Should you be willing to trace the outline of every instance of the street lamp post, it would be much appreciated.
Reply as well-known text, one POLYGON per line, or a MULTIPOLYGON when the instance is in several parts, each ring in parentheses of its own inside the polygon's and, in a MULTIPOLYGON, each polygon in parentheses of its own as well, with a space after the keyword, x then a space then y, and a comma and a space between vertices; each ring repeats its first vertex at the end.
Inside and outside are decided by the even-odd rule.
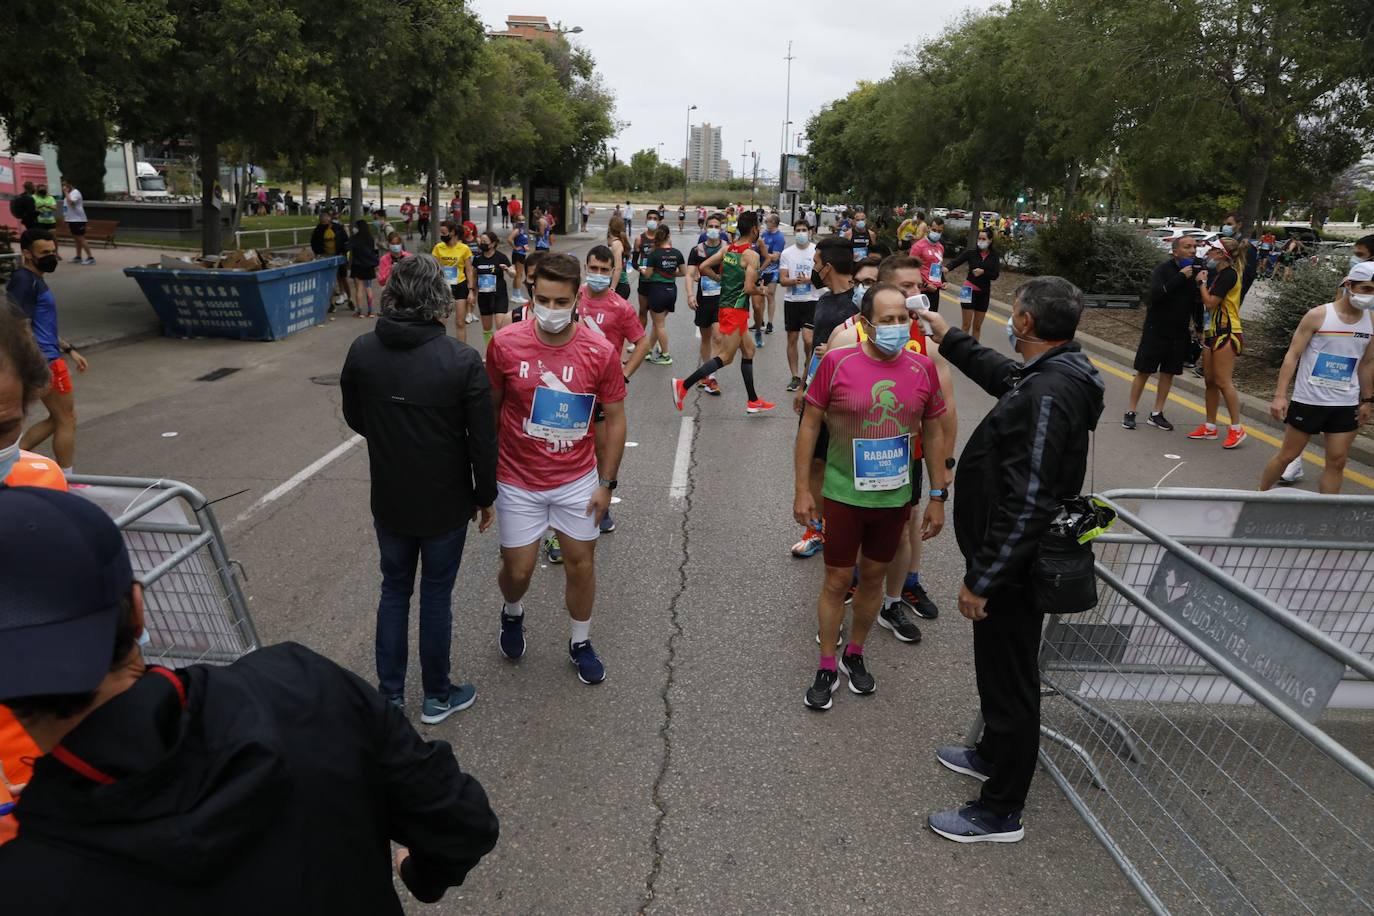
POLYGON ((747 139, 742 150, 741 159, 741 172, 740 176, 741 180, 747 171, 748 147, 748 144, 752 142, 752 139, 747 139))
POLYGON ((697 105, 693 104, 687 108, 687 128, 684 147, 683 171, 684 175, 683 198, 683 206, 687 206, 688 196, 688 173, 690 161, 690 126, 691 112, 697 109, 697 105))

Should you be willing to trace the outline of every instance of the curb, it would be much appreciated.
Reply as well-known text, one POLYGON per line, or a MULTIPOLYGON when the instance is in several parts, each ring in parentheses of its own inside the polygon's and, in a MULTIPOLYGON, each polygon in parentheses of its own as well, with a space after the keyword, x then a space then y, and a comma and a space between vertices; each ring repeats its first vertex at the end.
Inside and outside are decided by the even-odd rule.
MULTIPOLYGON (((1094 336, 1080 333, 1075 336, 1084 351, 1109 361, 1123 371, 1133 373, 1134 351, 1094 336)), ((1286 426, 1269 416, 1268 403, 1252 395, 1239 391, 1242 416, 1253 426, 1261 427, 1282 440, 1286 426)), ((1205 397, 1205 384, 1186 370, 1184 374, 1176 376, 1171 390, 1185 391, 1200 401, 1205 397)), ((1374 441, 1368 441, 1365 437, 1357 436, 1350 448, 1350 457, 1367 465, 1374 466, 1374 441)), ((992 304, 1002 317, 1009 317, 1011 310, 1010 306, 998 300, 991 300, 992 304)), ((1325 454, 1315 435, 1309 442, 1307 449, 1325 454)))

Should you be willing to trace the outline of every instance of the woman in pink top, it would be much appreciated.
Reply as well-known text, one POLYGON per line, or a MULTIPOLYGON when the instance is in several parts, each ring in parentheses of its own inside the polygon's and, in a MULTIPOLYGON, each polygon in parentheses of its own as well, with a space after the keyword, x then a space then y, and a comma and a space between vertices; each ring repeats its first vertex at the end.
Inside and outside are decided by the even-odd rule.
POLYGON ((381 257, 378 268, 377 276, 380 286, 385 286, 394 264, 412 254, 405 249, 401 235, 393 231, 387 236, 388 248, 387 252, 381 257))

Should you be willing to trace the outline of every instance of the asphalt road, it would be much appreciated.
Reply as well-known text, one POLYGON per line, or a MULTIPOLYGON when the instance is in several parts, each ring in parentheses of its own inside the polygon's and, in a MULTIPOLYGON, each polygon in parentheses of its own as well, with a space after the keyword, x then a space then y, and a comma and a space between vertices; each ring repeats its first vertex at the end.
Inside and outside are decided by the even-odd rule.
MULTIPOLYGON (((879 630, 867 653, 880 689, 862 699, 842 690, 831 712, 818 716, 801 703, 815 667, 815 601, 822 561, 791 559, 791 445, 796 426, 787 395, 781 321, 756 360, 760 393, 780 404, 776 415, 747 417, 737 368, 723 370, 721 399, 692 394, 682 415, 671 408, 669 379, 694 368, 696 343, 684 299, 670 326, 677 366, 645 366, 629 386, 629 439, 616 512, 620 528, 600 544, 594 640, 609 669, 604 686, 583 687, 567 662, 561 571, 541 566, 526 602, 530 653, 516 665, 497 653, 496 533, 472 534, 455 593, 454 674, 477 684, 477 705, 424 732, 452 742, 463 766, 481 778, 503 823, 500 845, 463 886, 428 911, 502 913, 972 912, 1070 914, 1135 913, 1144 909, 1109 859, 1043 773, 1035 782, 1026 813, 1027 841, 1013 846, 956 847, 924 827, 925 814, 975 797, 976 784, 936 765, 934 747, 960 740, 976 709, 969 626, 953 607, 962 565, 950 531, 929 544, 924 576, 943 612, 919 645, 903 645, 879 630), (694 422, 686 492, 674 499, 671 478, 685 418, 694 422)), ((354 447, 263 508, 256 501, 350 438, 334 380, 351 339, 372 324, 346 316, 276 344, 144 338, 97 352, 79 386, 79 472, 182 479, 215 498, 231 552, 247 569, 252 612, 264 640, 303 642, 372 680, 373 617, 379 580, 364 447, 354 447), (194 379, 222 366, 239 370, 215 382, 194 379)), ((1126 382, 1106 371, 1108 409, 1097 438, 1090 486, 1252 487, 1272 449, 1256 439, 1234 452, 1183 438, 1198 417, 1184 404, 1171 408, 1178 432, 1120 429, 1126 382)), ((991 403, 988 397, 960 378, 956 393, 964 437, 991 403)), ((1005 349, 1002 326, 990 319, 984 339, 1005 349)), ((407 697, 414 716, 421 704, 415 668, 407 697)))

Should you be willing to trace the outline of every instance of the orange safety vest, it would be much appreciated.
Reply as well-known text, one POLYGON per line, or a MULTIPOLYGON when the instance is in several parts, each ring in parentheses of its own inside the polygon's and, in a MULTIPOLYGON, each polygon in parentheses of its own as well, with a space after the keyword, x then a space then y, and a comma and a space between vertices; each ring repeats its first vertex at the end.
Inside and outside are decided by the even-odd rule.
MULTIPOLYGON (((27 783, 32 774, 32 761, 42 754, 40 750, 6 706, 0 705, 0 762, 3 766, 5 777, 10 784, 21 785, 27 783)), ((35 453, 21 451, 19 461, 3 482, 10 486, 33 486, 67 491, 67 483, 56 462, 35 453)), ((2 815, 0 819, 0 846, 12 839, 18 834, 18 821, 13 815, 2 815)), ((0 782, 0 806, 12 803, 14 799, 4 784, 0 782)))

